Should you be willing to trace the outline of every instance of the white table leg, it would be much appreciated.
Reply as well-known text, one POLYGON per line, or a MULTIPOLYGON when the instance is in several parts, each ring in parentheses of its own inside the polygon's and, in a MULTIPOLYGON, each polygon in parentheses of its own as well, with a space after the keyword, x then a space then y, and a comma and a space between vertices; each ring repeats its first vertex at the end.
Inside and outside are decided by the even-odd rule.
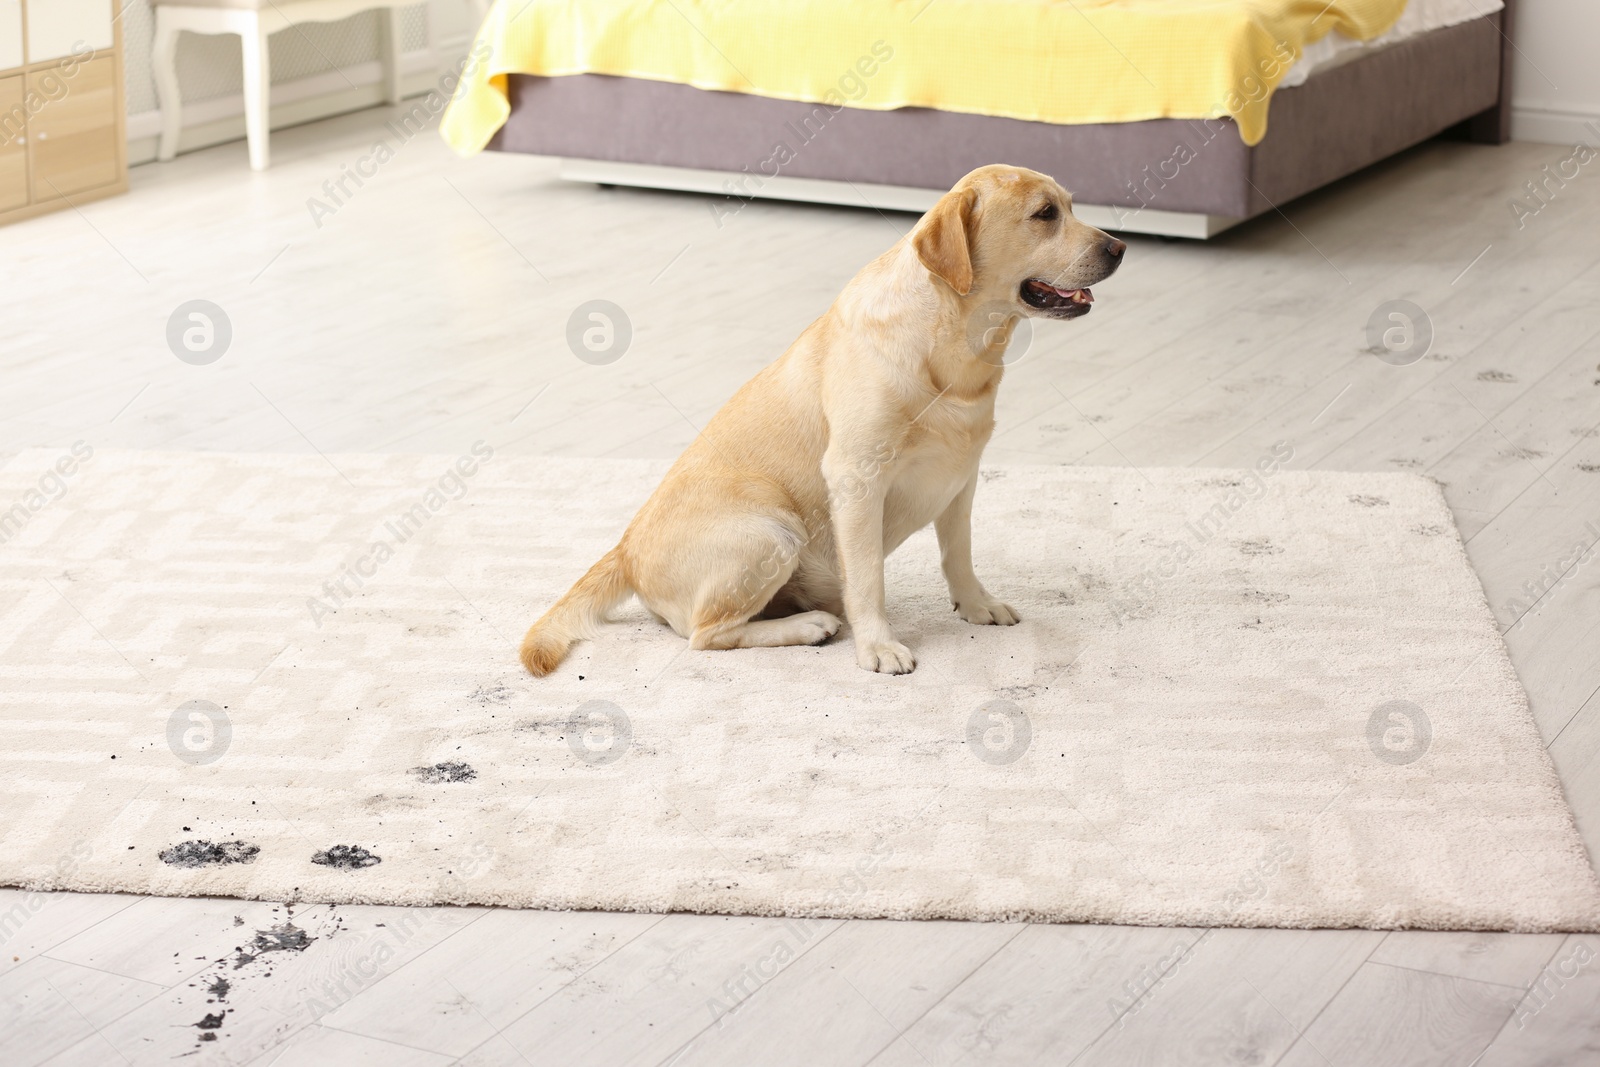
POLYGON ((401 37, 394 8, 384 6, 379 13, 380 47, 382 54, 385 100, 392 105, 401 102, 401 77, 400 73, 401 37))
POLYGON ((257 15, 241 33, 243 56, 243 88, 250 167, 259 172, 269 167, 269 102, 270 66, 267 35, 257 15))
POLYGON ((162 125, 158 149, 158 160, 165 162, 175 158, 182 122, 181 92, 175 65, 175 48, 180 31, 164 7, 157 7, 152 56, 152 71, 161 112, 162 125))

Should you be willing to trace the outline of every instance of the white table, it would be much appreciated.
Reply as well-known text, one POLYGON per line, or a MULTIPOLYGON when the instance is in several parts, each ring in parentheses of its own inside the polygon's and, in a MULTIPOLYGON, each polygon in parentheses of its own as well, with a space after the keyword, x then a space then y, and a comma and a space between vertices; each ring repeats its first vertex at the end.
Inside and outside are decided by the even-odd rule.
POLYGON ((243 90, 250 165, 255 171, 268 168, 269 102, 270 72, 267 38, 271 34, 300 23, 339 21, 366 10, 382 9, 381 34, 385 100, 392 105, 401 99, 399 59, 400 45, 393 9, 415 5, 419 0, 152 0, 157 15, 153 51, 153 72, 163 117, 157 158, 165 162, 175 157, 181 126, 181 96, 175 63, 176 40, 182 31, 209 34, 233 33, 241 36, 243 55, 243 90))

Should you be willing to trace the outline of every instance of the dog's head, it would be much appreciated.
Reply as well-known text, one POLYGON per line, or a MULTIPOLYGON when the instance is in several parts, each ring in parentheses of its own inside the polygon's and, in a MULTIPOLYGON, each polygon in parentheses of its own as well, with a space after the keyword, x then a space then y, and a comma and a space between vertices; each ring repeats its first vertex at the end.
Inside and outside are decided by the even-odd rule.
POLYGON ((920 263, 958 295, 985 306, 1013 305, 1016 314, 1068 319, 1088 313, 1093 297, 1088 287, 1108 277, 1120 265, 1126 244, 1073 218, 1071 195, 1050 176, 1024 168, 991 164, 973 171, 961 179, 920 221, 910 237, 920 263))

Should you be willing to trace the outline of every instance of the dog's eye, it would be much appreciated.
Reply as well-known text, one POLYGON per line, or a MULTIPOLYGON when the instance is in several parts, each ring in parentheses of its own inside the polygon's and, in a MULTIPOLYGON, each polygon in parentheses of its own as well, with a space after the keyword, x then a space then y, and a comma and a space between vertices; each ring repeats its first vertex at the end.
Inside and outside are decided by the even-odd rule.
POLYGON ((1046 221, 1054 220, 1057 216, 1057 206, 1053 203, 1047 203, 1046 205, 1033 214, 1033 218, 1046 221))

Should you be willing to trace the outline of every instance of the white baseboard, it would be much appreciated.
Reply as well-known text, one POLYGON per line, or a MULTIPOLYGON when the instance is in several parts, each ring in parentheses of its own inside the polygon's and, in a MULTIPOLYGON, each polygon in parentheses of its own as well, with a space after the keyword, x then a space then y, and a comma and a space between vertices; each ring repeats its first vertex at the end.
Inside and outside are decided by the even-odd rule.
POLYGON ((1538 106, 1514 106, 1512 110, 1512 136, 1514 140, 1571 146, 1581 142, 1593 146, 1600 146, 1600 109, 1577 111, 1538 106))
MULTIPOLYGON (((370 107, 383 102, 382 64, 376 60, 271 86, 270 128, 277 129, 370 107)), ((242 93, 185 104, 183 111, 185 126, 179 140, 179 153, 242 139, 246 136, 242 93)), ((156 160, 162 112, 154 110, 127 117, 128 161, 131 166, 156 160)), ((422 50, 401 55, 402 92, 409 97, 436 89, 443 62, 433 50, 422 50)))

